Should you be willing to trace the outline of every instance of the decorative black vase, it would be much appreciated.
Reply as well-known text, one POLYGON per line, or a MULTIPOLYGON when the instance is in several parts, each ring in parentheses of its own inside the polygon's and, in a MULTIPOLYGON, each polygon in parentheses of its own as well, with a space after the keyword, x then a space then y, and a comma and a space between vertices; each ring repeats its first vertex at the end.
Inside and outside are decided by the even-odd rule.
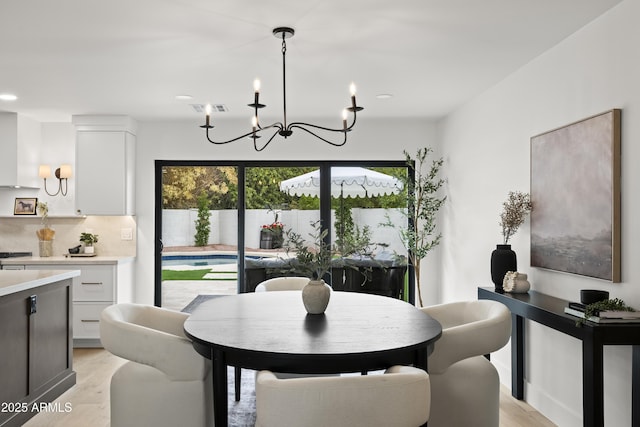
POLYGON ((503 286, 503 280, 507 271, 517 271, 517 262, 516 253, 511 249, 511 245, 505 244, 498 244, 496 248, 491 255, 491 276, 492 280, 495 285, 495 292, 504 293, 503 286))

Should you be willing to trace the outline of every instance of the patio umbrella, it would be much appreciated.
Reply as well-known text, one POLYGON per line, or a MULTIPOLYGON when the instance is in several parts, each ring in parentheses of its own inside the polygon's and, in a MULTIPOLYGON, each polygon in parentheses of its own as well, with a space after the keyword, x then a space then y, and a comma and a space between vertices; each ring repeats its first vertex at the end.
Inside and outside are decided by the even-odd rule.
MULTIPOLYGON (((359 167, 331 167, 331 197, 372 197, 391 194, 398 194, 404 186, 398 178, 368 169, 359 167)), ((293 178, 285 180, 280 183, 280 190, 290 195, 303 196, 319 197, 320 187, 320 176, 319 169, 293 178)))

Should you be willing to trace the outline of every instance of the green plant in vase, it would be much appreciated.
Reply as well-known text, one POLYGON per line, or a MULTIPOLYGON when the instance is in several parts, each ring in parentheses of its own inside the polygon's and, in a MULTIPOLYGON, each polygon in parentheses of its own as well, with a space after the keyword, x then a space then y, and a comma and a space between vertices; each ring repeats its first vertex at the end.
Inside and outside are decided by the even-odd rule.
POLYGON ((84 248, 84 253, 87 254, 91 254, 95 253, 95 249, 93 245, 98 242, 98 236, 99 235, 86 232, 82 232, 79 239, 80 242, 84 243, 85 247, 84 248))
POLYGON ((334 252, 331 246, 325 241, 328 234, 328 229, 322 229, 320 221, 311 222, 314 231, 308 234, 309 240, 305 239, 302 235, 290 229, 285 230, 285 240, 284 245, 286 254, 295 260, 295 263, 290 263, 287 272, 298 274, 313 279, 321 279, 331 270, 332 260, 334 252))

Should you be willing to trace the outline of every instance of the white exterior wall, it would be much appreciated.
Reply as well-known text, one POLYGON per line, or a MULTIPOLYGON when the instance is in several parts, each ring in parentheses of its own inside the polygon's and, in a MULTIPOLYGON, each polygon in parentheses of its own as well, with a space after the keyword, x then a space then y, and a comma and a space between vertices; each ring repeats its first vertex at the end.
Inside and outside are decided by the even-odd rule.
MULTIPOLYGON (((401 224, 407 220, 398 210, 352 208, 352 213, 355 224, 361 227, 368 226, 372 229, 372 241, 388 243, 388 251, 404 252, 402 243, 396 230, 392 228, 379 227, 380 223, 385 222, 385 213, 389 214, 394 224, 401 224)), ((197 209, 164 209, 163 214, 163 244, 165 248, 173 246, 190 246, 194 244, 195 224, 197 217, 197 209)), ((210 215, 211 221, 211 229, 209 244, 219 244, 237 246, 237 210, 212 210, 210 215)), ((311 210, 287 210, 279 213, 279 221, 285 225, 285 229, 291 228, 305 237, 314 231, 311 226, 311 222, 317 221, 319 217, 319 212, 311 210)), ((247 248, 259 248, 260 242, 260 229, 263 224, 269 224, 273 222, 273 213, 267 210, 247 210, 245 216, 246 225, 245 230, 245 243, 247 248)), ((335 230, 333 230, 333 241, 336 237, 335 230)))

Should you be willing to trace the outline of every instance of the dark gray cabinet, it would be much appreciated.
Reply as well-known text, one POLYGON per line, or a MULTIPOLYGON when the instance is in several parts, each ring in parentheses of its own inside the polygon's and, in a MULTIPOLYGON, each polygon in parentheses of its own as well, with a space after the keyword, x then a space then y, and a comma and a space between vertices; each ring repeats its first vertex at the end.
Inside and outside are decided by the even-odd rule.
POLYGON ((76 383, 75 373, 72 368, 72 279, 65 279, 60 281, 0 297, 0 406, 0 427, 19 426, 38 413, 41 402, 51 402, 76 383))

